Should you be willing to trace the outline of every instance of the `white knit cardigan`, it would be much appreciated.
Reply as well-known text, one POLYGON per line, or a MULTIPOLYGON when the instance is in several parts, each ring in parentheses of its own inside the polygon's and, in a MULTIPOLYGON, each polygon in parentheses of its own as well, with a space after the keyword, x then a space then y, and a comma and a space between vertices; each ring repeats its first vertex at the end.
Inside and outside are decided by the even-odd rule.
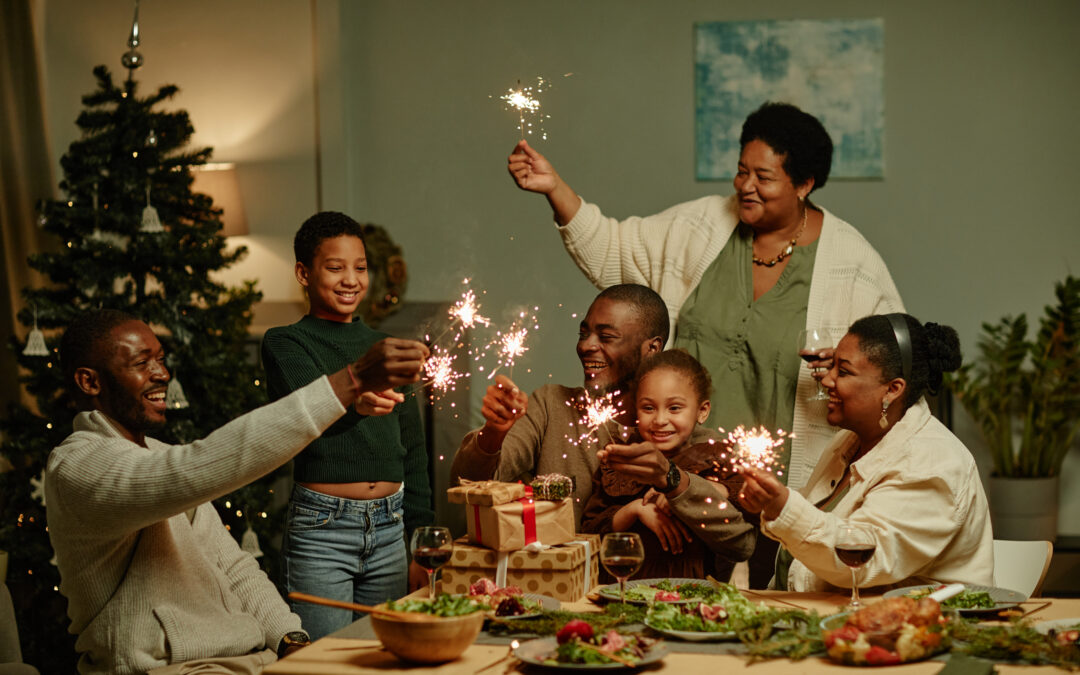
MULTIPOLYGON (((676 205, 654 216, 629 218, 621 221, 604 216, 596 205, 583 201, 575 217, 563 227, 556 226, 571 257, 590 280, 600 289, 620 283, 639 283, 655 289, 668 306, 673 335, 681 307, 726 243, 738 224, 736 197, 710 196, 676 205)), ((866 239, 847 223, 822 208, 824 220, 814 263, 806 317, 806 327, 824 327, 837 342, 855 320, 867 315, 905 311, 885 263, 866 239)), ((809 369, 799 369, 792 433, 792 451, 787 484, 795 489, 805 484, 836 430, 825 421, 825 403, 808 401, 816 386, 809 369)), ((700 298, 721 297, 725 290, 716 288, 700 298)))

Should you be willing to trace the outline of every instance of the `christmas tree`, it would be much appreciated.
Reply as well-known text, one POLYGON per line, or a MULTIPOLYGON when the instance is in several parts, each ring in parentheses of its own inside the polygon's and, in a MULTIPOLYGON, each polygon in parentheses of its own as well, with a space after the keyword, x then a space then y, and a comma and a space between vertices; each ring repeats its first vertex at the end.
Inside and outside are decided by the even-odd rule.
MULTIPOLYGON (((18 319, 31 330, 26 343, 13 339, 27 390, 36 401, 36 409, 11 405, 0 423, 3 438, 0 453, 14 468, 0 475, 0 549, 10 553, 7 581, 14 599, 25 659, 47 672, 74 672, 74 638, 67 633, 66 603, 58 591, 59 579, 48 538, 41 480, 49 452, 70 433, 75 411, 64 390, 57 352, 61 330, 78 314, 93 307, 125 310, 150 324, 165 348, 171 373, 168 425, 153 436, 171 444, 193 441, 266 401, 258 366, 248 343, 252 304, 262 297, 252 281, 231 289, 211 277, 247 254, 243 247, 230 251, 220 233, 222 213, 208 196, 192 192, 192 169, 209 160, 211 148, 188 149, 193 127, 185 111, 162 111, 159 107, 177 93, 177 86, 165 86, 142 98, 132 77, 118 86, 104 66, 94 68, 97 90, 83 98, 85 108, 76 121, 83 133, 62 158, 64 200, 42 201, 39 226, 59 239, 57 252, 31 255, 31 266, 49 278, 48 287, 23 289, 26 304, 18 319)), ((217 501, 220 514, 237 538, 252 526, 268 555, 261 559, 274 577, 276 558, 271 547, 282 524, 271 509, 274 474, 217 501)), ((248 533, 246 547, 259 546, 248 533)))

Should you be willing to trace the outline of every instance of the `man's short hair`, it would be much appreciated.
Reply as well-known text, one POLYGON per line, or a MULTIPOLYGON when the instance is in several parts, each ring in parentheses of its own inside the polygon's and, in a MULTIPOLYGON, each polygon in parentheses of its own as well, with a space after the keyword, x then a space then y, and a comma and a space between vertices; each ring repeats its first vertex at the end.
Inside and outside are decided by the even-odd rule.
POLYGON ((301 225, 294 238, 294 253, 296 261, 310 267, 313 263, 315 254, 319 245, 325 240, 343 236, 353 236, 358 238, 364 243, 363 227, 355 220, 344 213, 332 211, 324 211, 311 216, 301 225))
POLYGON ((662 298, 653 290, 647 286, 636 284, 618 284, 606 288, 598 295, 596 299, 604 298, 634 306, 641 320, 642 328, 647 334, 646 338, 660 337, 665 344, 668 340, 670 327, 667 307, 662 298))
POLYGON ((111 309, 100 309, 83 313, 71 323, 62 336, 60 347, 60 360, 65 380, 65 388, 76 397, 81 393, 74 384, 74 372, 81 367, 100 369, 103 365, 100 361, 104 352, 100 348, 116 327, 131 321, 139 321, 136 317, 123 311, 111 309))

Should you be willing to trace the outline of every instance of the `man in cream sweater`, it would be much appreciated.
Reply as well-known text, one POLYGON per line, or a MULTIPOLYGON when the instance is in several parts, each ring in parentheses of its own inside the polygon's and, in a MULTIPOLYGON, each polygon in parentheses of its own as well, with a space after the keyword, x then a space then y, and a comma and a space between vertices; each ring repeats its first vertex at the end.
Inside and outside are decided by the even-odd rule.
POLYGON ((74 432, 49 455, 46 480, 48 526, 70 615, 82 673, 185 673, 198 666, 200 673, 257 673, 266 664, 307 641, 298 617, 293 615, 253 558, 238 547, 209 501, 249 483, 292 458, 355 404, 362 410, 389 388, 416 381, 428 351, 421 343, 387 338, 342 370, 319 379, 283 399, 239 417, 201 440, 185 445, 166 445, 145 435, 165 424, 165 394, 169 378, 161 345, 147 324, 121 312, 105 309, 82 316, 67 329, 60 348, 66 384, 83 411, 73 421, 74 432))

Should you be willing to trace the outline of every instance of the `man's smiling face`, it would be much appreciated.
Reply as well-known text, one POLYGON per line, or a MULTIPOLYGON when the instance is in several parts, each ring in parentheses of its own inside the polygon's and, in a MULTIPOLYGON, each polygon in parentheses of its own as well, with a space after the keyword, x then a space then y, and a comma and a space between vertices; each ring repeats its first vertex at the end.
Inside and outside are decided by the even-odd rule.
POLYGON ((583 367, 586 387, 594 394, 603 394, 619 390, 626 394, 641 361, 646 335, 639 314, 634 305, 602 297, 595 300, 580 325, 577 352, 583 367))

